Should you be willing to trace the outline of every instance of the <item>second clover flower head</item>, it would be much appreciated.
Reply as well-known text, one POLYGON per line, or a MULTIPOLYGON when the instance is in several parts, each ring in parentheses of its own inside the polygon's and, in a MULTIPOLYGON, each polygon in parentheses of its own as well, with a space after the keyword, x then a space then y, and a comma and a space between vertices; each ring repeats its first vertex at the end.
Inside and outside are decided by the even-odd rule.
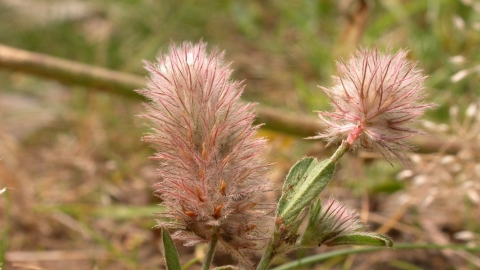
POLYGON ((387 53, 383 54, 376 49, 361 49, 347 62, 341 61, 337 63, 337 76, 333 77, 334 86, 330 88, 321 87, 329 97, 334 108, 334 112, 319 112, 319 116, 328 126, 326 131, 312 138, 322 138, 332 142, 344 139, 353 147, 360 146, 380 152, 388 160, 395 157, 406 164, 405 150, 412 149, 404 140, 421 132, 412 128, 411 124, 429 108, 434 105, 425 103, 423 89, 425 76, 421 72, 413 63, 406 58, 408 51, 401 50, 394 54, 387 53))

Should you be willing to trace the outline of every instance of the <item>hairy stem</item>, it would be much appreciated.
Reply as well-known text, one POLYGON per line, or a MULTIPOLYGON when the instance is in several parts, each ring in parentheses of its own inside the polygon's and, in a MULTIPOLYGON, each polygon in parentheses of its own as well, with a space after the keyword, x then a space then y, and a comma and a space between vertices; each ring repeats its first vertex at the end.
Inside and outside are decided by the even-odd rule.
POLYGON ((267 270, 273 259, 277 254, 278 241, 278 236, 277 229, 276 229, 269 242, 267 248, 260 261, 256 269, 257 270, 267 270))
POLYGON ((335 152, 330 159, 331 160, 336 163, 350 148, 351 146, 351 144, 346 141, 348 140, 344 140, 340 146, 335 152))
POLYGON ((214 256, 219 237, 218 234, 218 232, 216 232, 213 236, 209 244, 208 245, 206 254, 204 258, 203 264, 201 269, 203 270, 207 270, 209 269, 214 256))

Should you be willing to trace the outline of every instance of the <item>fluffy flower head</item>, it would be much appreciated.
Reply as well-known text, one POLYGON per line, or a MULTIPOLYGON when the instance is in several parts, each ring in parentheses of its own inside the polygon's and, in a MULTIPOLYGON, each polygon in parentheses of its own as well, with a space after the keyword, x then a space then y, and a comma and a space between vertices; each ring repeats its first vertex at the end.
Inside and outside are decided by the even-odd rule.
POLYGON ((360 145, 368 149, 375 149, 388 159, 396 155, 402 162, 406 162, 404 151, 411 148, 403 140, 421 132, 411 128, 411 123, 423 114, 425 110, 434 105, 424 103, 423 85, 425 77, 415 65, 406 58, 407 52, 402 50, 394 54, 387 53, 383 54, 376 49, 370 50, 364 49, 359 51, 347 62, 337 62, 337 76, 333 77, 334 86, 328 89, 321 87, 330 98, 335 112, 319 112, 319 116, 328 126, 326 132, 313 138, 323 138, 331 142, 344 139, 353 146, 360 145))
POLYGON ((167 54, 159 56, 156 64, 146 63, 146 68, 150 74, 147 89, 139 91, 151 101, 146 105, 148 112, 144 116, 152 122, 152 133, 143 139, 152 143, 157 152, 153 158, 160 162, 159 173, 163 180, 156 185, 157 192, 168 210, 161 214, 160 226, 169 228, 174 231, 173 237, 184 241, 185 245, 193 245, 204 242, 209 242, 214 236, 219 238, 220 245, 241 261, 247 263, 245 250, 261 248, 265 236, 260 227, 267 217, 264 211, 265 205, 260 202, 260 194, 270 188, 266 180, 266 165, 262 164, 260 156, 265 144, 265 140, 255 137, 257 126, 252 126, 255 116, 252 110, 253 104, 245 104, 239 100, 243 87, 242 83, 230 80, 231 71, 223 61, 223 55, 215 50, 209 55, 206 51, 206 44, 202 43, 195 45, 185 43, 179 47, 172 45, 167 54))

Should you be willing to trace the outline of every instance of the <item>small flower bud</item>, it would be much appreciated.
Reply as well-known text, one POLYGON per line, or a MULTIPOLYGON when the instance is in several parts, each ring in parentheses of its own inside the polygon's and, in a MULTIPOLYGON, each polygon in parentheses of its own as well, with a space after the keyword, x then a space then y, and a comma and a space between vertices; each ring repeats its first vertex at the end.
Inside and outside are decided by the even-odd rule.
POLYGON ((358 213, 348 208, 343 204, 332 198, 328 198, 328 199, 317 202, 312 205, 310 211, 310 216, 307 228, 302 238, 302 245, 307 247, 318 246, 323 244, 327 244, 338 237, 362 230, 365 226, 360 222, 358 213))

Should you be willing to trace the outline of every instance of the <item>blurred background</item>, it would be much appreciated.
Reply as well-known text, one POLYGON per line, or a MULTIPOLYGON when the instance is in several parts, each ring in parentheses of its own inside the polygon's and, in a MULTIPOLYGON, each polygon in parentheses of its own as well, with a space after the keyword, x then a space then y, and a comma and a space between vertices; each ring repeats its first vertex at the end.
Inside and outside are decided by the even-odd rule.
MULTIPOLYGON (((427 140, 411 142, 420 151, 410 155, 410 167, 395 163, 391 165, 376 154, 359 151, 343 158, 334 180, 324 192, 325 196, 333 194, 361 212, 362 219, 372 230, 388 234, 398 243, 431 243, 439 245, 457 244, 466 247, 454 250, 446 249, 390 250, 367 254, 336 257, 306 269, 480 269, 480 136, 479 86, 480 78, 480 0, 233 0, 229 1, 203 0, 162 1, 158 0, 0 0, 0 44, 73 61, 145 77, 142 60, 154 61, 158 52, 164 52, 172 42, 203 41, 226 52, 226 60, 232 63, 235 80, 246 80, 244 99, 274 108, 278 111, 307 118, 315 117, 314 110, 330 109, 326 96, 316 85, 328 87, 335 72, 335 61, 349 56, 359 46, 410 50, 409 57, 428 75, 426 89, 430 101, 439 104, 418 125, 430 134, 427 140), (477 253, 468 250, 477 246, 477 253)), ((161 211, 152 185, 160 180, 155 171, 156 163, 148 159, 154 151, 139 139, 148 131, 145 121, 135 116, 143 112, 141 101, 131 94, 98 91, 95 86, 86 87, 81 77, 77 80, 62 80, 62 74, 34 77, 31 70, 4 66, 0 71, 0 189, 8 188, 0 197, 0 258, 4 269, 164 269, 153 213, 161 211)), ((270 139, 264 159, 273 165, 269 180, 280 190, 288 169, 301 157, 309 155, 325 158, 333 151, 321 142, 304 140, 302 136, 276 128, 272 131, 267 123, 258 134, 270 139)), ((182 263, 192 262, 190 269, 197 269, 205 247, 186 248, 178 244, 182 263)), ((315 250, 305 250, 278 258, 276 265, 331 249, 320 247, 315 250)), ((221 251, 214 262, 219 265, 235 263, 221 251)), ((278 194, 271 193, 266 199, 278 198, 278 194)))

